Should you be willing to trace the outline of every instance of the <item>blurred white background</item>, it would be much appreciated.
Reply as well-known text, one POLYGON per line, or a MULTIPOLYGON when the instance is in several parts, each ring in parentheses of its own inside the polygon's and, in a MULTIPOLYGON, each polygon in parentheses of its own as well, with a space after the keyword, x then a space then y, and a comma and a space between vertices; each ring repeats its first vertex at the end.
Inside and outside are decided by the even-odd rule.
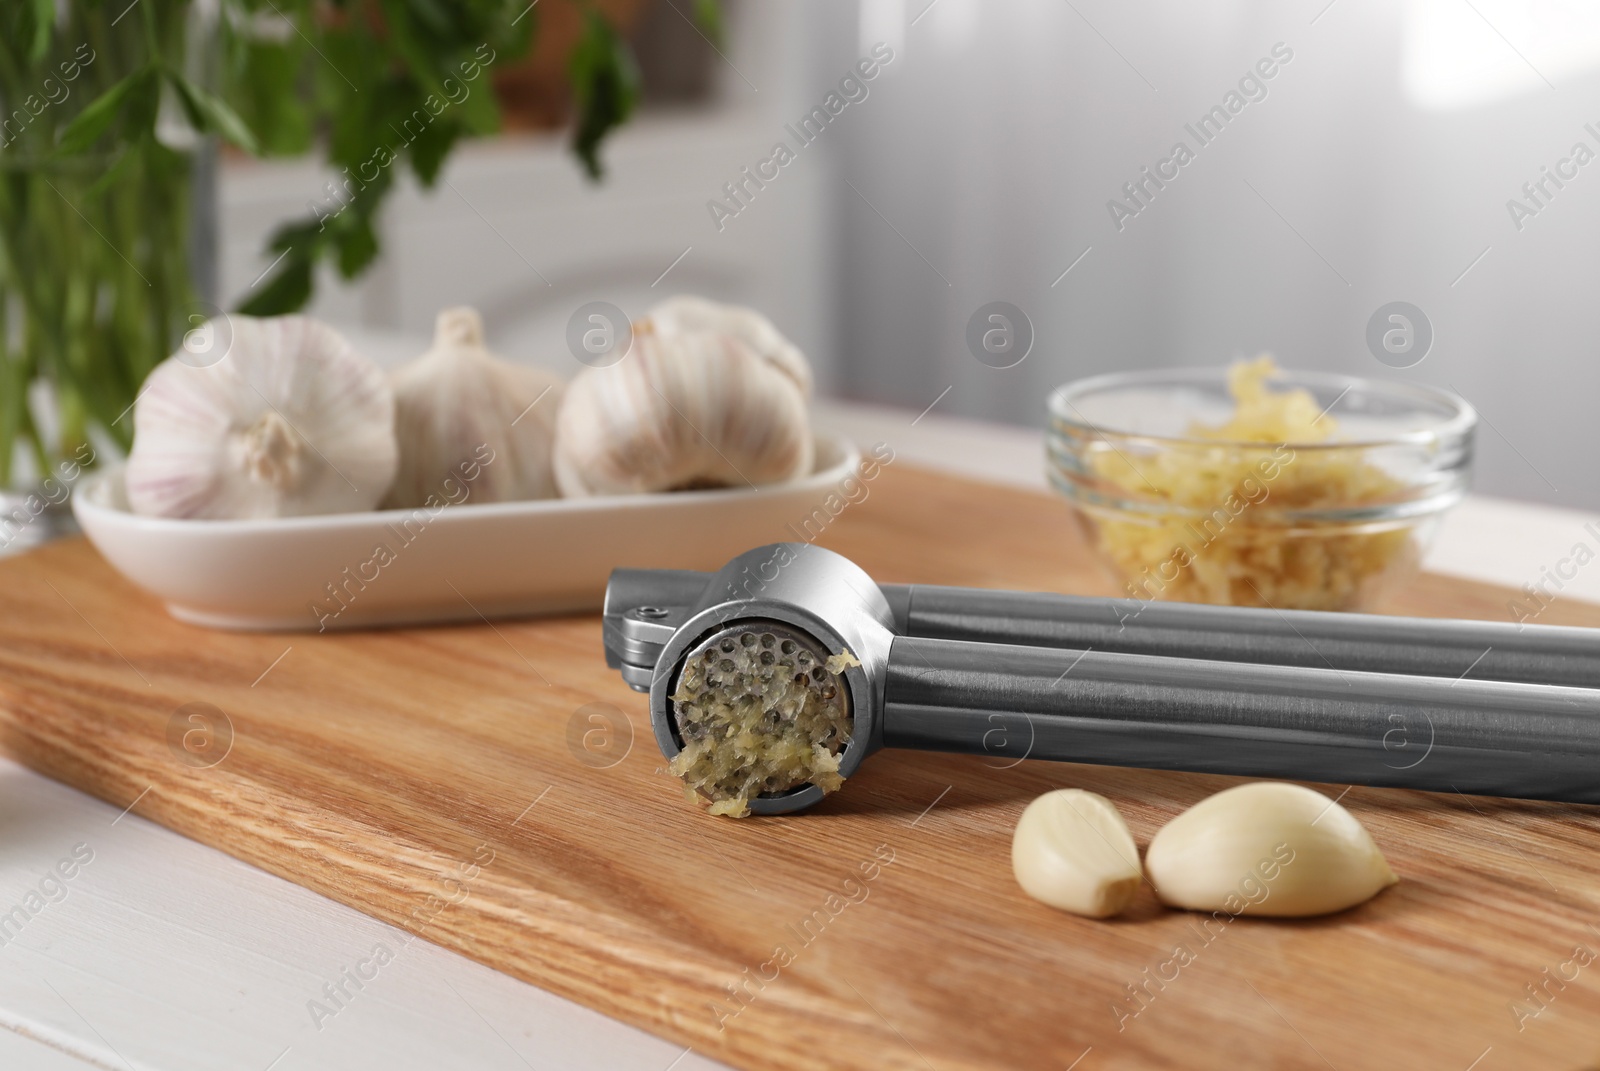
MULTIPOLYGON (((1025 425, 1042 426, 1048 389, 1070 378, 1122 368, 1214 364, 1269 350, 1285 365, 1418 380, 1456 389, 1481 411, 1477 490, 1582 509, 1600 508, 1600 484, 1591 471, 1600 383, 1593 295, 1600 286, 1600 159, 1575 162, 1576 144, 1600 158, 1600 6, 1565 0, 1137 0, 745 0, 728 4, 728 47, 707 55, 716 87, 706 102, 651 108, 609 147, 606 183, 586 185, 556 137, 512 136, 459 153, 436 192, 405 191, 385 218, 385 258, 356 288, 325 287, 318 311, 349 326, 425 334, 439 306, 477 304, 502 354, 576 371, 563 339, 568 316, 587 300, 610 300, 634 316, 659 297, 688 290, 760 306, 812 356, 825 394, 1025 425), (881 41, 895 53, 867 90, 720 230, 707 206, 745 166, 753 167, 881 41), (1119 229, 1106 205, 1190 136, 1187 131, 1276 48, 1293 53, 1225 128, 1119 229), (966 322, 981 304, 1010 301, 1029 317, 1036 341, 1023 363, 1003 371, 980 364, 967 349, 966 322), (1368 318, 1392 300, 1418 305, 1436 334, 1425 360, 1401 371, 1379 363, 1365 343, 1368 318), (1516 224, 1507 201, 1539 208, 1516 224)), ((303 213, 324 179, 310 165, 239 164, 224 176, 224 293, 236 298, 267 268, 262 242, 275 221, 303 213)))

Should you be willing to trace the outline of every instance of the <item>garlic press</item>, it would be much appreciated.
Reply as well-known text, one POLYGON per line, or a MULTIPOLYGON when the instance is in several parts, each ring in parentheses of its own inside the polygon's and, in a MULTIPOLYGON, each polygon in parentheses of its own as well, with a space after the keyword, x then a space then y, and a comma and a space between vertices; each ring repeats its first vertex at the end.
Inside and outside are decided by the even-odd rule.
MULTIPOLYGON (((608 584, 602 624, 607 664, 649 699, 653 734, 669 761, 691 746, 714 755, 735 782, 753 739, 828 726, 828 737, 799 741, 837 757, 827 777, 847 780, 867 756, 884 747, 985 754, 1005 766, 1027 758, 1600 804, 1600 629, 1182 604, 919 585, 878 585, 848 558, 808 543, 780 543, 750 550, 717 572, 617 569, 608 584), (719 736, 712 709, 744 718, 738 735, 719 736), (806 712, 831 710, 841 717, 810 718, 806 712)), ((817 803, 831 786, 821 779, 791 784, 769 778, 743 784, 754 814, 789 813, 817 803)))

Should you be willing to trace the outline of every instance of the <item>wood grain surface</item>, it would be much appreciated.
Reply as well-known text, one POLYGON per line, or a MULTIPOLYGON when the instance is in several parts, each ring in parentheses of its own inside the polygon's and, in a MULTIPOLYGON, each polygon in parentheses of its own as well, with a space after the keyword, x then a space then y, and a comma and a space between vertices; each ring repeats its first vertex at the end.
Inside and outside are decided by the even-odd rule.
MULTIPOLYGON (((1125 919, 1097 922, 1061 914, 1023 897, 1010 874, 1009 834, 1025 802, 1052 787, 1077 786, 1106 795, 1122 809, 1142 849, 1170 816, 1240 779, 1035 762, 1000 770, 978 757, 888 752, 872 757, 842 791, 806 815, 737 821, 711 819, 683 800, 650 740, 645 702, 604 667, 597 617, 330 635, 228 634, 182 625, 121 579, 82 541, 66 541, 0 564, 0 748, 46 774, 471 957, 736 1066, 750 1069, 1249 1068, 1592 1068, 1600 1052, 1600 810, 1354 787, 1342 799, 1369 827, 1402 881, 1368 904, 1331 919, 1295 922, 1241 919, 1202 930, 1199 915, 1163 910, 1146 887, 1125 919), (595 728, 593 703, 615 707, 616 734, 595 728), (227 720, 208 731, 188 716, 214 708, 227 720)), ((821 537, 883 580, 1110 593, 1059 500, 917 471, 902 463, 888 467, 821 537)), ((1392 600, 1394 611, 1504 619, 1511 591, 1425 576, 1392 600)), ((1600 608, 1558 601, 1540 620, 1600 626, 1600 608)))

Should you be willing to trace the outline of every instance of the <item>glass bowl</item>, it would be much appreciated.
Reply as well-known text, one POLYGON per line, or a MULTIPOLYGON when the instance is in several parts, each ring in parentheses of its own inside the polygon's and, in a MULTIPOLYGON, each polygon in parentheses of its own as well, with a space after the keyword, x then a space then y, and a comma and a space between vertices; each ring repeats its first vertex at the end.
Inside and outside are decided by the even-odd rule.
POLYGON ((1332 421, 1333 434, 1323 441, 1227 441, 1196 436, 1196 426, 1223 426, 1235 411, 1226 367, 1121 373, 1078 380, 1057 389, 1050 397, 1047 466, 1051 484, 1069 500, 1086 537, 1128 595, 1137 598, 1313 610, 1363 610, 1415 572, 1444 512, 1461 500, 1469 483, 1476 413, 1463 399, 1430 387, 1318 373, 1281 372, 1267 381, 1273 391, 1303 388, 1323 412, 1311 425, 1332 421))

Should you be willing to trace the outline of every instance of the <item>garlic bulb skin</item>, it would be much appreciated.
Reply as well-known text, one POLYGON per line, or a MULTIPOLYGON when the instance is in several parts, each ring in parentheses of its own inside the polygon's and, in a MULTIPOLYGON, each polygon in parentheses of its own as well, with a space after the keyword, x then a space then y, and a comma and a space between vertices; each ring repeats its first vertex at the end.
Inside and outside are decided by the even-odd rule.
POLYGON ((251 519, 372 510, 383 497, 396 473, 398 452, 394 436, 394 397, 381 371, 328 325, 300 315, 261 319, 232 315, 218 328, 231 333, 231 343, 221 360, 199 367, 172 356, 151 371, 134 407, 135 438, 125 469, 126 496, 134 513, 172 518, 251 519))
POLYGON ((813 386, 810 367, 803 354, 761 313, 747 307, 718 303, 698 296, 678 295, 659 303, 648 311, 641 327, 660 335, 711 332, 731 335, 742 340, 759 355, 769 360, 792 378, 808 398, 813 386))
POLYGON ((391 374, 396 400, 396 432, 400 450, 400 469, 383 507, 411 509, 445 493, 446 481, 462 482, 465 470, 478 473, 471 481, 471 502, 494 502, 549 498, 558 495, 551 463, 556 419, 564 389, 561 379, 544 370, 501 360, 485 349, 481 316, 471 307, 454 307, 438 313, 432 349, 391 374), (480 452, 487 445, 493 461, 479 466, 480 452))
POLYGON ((555 471, 562 494, 568 497, 638 493, 719 486, 748 487, 784 482, 810 472, 815 452, 806 405, 811 373, 797 349, 778 357, 764 356, 738 334, 674 328, 662 333, 647 319, 636 326, 631 351, 615 365, 587 369, 572 381, 557 420, 555 471))

